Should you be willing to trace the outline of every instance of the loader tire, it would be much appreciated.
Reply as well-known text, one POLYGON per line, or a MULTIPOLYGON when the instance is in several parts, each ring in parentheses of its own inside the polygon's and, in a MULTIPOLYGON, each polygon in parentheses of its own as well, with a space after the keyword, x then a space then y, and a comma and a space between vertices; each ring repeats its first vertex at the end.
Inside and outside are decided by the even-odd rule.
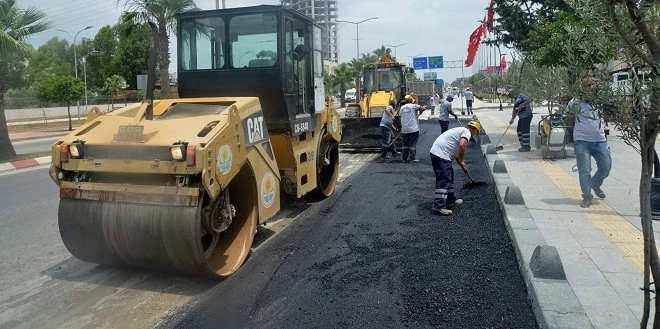
POLYGON ((361 117, 361 110, 359 106, 352 105, 348 105, 345 111, 344 117, 347 118, 357 118, 361 117))

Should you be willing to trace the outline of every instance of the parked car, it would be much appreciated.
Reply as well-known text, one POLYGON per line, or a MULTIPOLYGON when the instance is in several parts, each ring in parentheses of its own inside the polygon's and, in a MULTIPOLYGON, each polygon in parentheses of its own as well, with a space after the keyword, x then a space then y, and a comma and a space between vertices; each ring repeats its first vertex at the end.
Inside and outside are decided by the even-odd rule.
POLYGON ((356 90, 357 89, 354 88, 346 90, 345 95, 345 101, 348 102, 355 102, 356 100, 356 90))

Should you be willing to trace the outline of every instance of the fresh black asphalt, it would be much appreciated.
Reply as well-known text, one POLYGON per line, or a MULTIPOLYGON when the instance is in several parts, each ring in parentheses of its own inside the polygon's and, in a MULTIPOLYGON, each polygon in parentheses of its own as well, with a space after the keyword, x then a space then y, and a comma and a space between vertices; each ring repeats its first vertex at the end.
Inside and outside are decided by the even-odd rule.
POLYGON ((428 151, 441 130, 436 121, 421 123, 418 149, 419 163, 403 163, 398 159, 369 163, 345 181, 332 197, 310 205, 295 222, 251 255, 239 271, 225 279, 165 320, 161 327, 188 328, 530 328, 538 328, 496 197, 494 184, 478 143, 470 143, 466 158, 466 162, 474 178, 489 184, 468 190, 461 189, 468 180, 455 163, 455 186, 466 203, 455 208, 453 216, 445 217, 431 213, 434 179, 428 151))

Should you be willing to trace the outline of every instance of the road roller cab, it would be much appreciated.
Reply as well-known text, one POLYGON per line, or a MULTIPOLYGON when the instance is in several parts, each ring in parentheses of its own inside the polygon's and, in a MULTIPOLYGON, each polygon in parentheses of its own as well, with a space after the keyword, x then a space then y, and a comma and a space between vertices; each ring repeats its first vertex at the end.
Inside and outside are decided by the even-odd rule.
MULTIPOLYGON (((282 192, 299 198, 311 192, 327 197, 334 192, 338 168, 338 146, 341 136, 341 123, 338 114, 324 98, 320 29, 310 18, 280 6, 255 6, 251 7, 186 13, 178 16, 178 99, 148 100, 104 115, 90 116, 88 123, 53 144, 51 176, 60 188, 59 227, 64 244, 76 258, 97 263, 120 264, 213 276, 226 276, 237 270, 249 252, 257 226, 279 212, 282 192)), ((150 72, 156 62, 150 57, 150 72)), ((153 74, 149 74, 149 84, 153 86, 153 74)))

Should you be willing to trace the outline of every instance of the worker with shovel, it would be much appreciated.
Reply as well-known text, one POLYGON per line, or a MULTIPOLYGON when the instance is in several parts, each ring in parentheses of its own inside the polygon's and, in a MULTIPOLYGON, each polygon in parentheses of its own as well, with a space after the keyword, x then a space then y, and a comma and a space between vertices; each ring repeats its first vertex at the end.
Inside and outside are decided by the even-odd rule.
POLYGON ((513 88, 510 93, 510 97, 515 98, 511 119, 509 125, 513 124, 516 115, 519 117, 518 121, 517 132, 519 141, 522 147, 517 150, 520 152, 528 152, 531 150, 530 141, 530 127, 533 115, 532 114, 532 109, 531 104, 533 99, 513 88))
POLYGON ((394 132, 398 130, 393 126, 394 120, 394 109, 397 103, 392 99, 389 104, 383 113, 381 118, 380 127, 382 135, 381 150, 381 159, 388 159, 392 157, 386 153, 391 152, 393 157, 398 154, 396 149, 394 132))
POLYGON ((430 152, 431 160, 435 175, 435 186, 434 199, 432 209, 434 213, 447 216, 452 214, 451 208, 455 205, 459 205, 463 203, 463 199, 456 199, 453 186, 454 176, 452 161, 455 158, 462 170, 469 175, 467 167, 463 159, 468 145, 468 141, 478 136, 481 126, 479 122, 474 120, 467 123, 467 127, 458 127, 450 129, 440 135, 434 142, 430 152))
POLYGON ((446 98, 440 101, 439 116, 439 123, 441 127, 441 133, 443 133, 449 129, 449 116, 450 114, 458 120, 458 116, 452 111, 452 107, 453 95, 449 93, 446 98))

